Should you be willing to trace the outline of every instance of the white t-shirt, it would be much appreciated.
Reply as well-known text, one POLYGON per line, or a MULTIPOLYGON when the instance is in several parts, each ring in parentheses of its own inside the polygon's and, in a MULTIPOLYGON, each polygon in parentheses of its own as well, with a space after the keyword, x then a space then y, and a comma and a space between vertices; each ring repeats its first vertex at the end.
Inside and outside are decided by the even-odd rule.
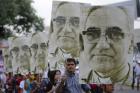
POLYGON ((23 89, 23 93, 26 93, 26 89, 25 91, 24 86, 25 80, 22 80, 20 83, 19 87, 22 89, 23 89))

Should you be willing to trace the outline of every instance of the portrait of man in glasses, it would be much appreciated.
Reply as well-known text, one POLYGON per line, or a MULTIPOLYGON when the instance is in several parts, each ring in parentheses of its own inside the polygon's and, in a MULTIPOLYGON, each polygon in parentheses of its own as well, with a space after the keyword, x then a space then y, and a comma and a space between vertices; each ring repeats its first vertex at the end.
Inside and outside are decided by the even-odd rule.
POLYGON ((71 54, 74 58, 75 56, 77 57, 79 53, 78 40, 78 34, 80 27, 80 18, 81 14, 80 5, 79 3, 66 2, 62 2, 57 1, 53 2, 53 6, 52 19, 51 30, 50 35, 53 42, 54 40, 52 47, 56 46, 61 52, 67 54, 71 54))
POLYGON ((12 58, 9 48, 4 48, 2 51, 3 56, 4 60, 4 64, 5 66, 6 72, 12 72, 12 58))
POLYGON ((53 1, 52 9, 51 24, 49 36, 49 53, 53 55, 54 56, 50 59, 51 61, 50 66, 52 69, 62 67, 63 70, 64 66, 64 61, 61 60, 65 60, 65 58, 70 57, 75 58, 79 58, 79 50, 80 52, 79 43, 79 39, 78 41, 81 21, 81 3, 71 2, 57 1, 53 1))
POLYGON ((82 73, 80 73, 81 80, 82 80, 89 83, 97 82, 98 83, 104 83, 108 82, 108 81, 113 83, 120 82, 123 84, 127 81, 128 77, 129 77, 131 68, 129 62, 127 62, 128 54, 132 41, 131 36, 132 36, 131 32, 133 29, 132 22, 130 18, 128 13, 124 7, 120 7, 102 6, 94 6, 89 10, 85 23, 85 30, 81 32, 80 38, 81 54, 83 53, 84 57, 85 62, 81 62, 80 65, 80 71, 83 72, 83 71, 82 67, 86 67, 88 68, 83 70, 87 73, 87 72, 89 73, 85 75, 82 73))
POLYGON ((27 72, 30 71, 30 59, 31 55, 30 50, 29 44, 30 46, 30 38, 28 37, 22 36, 24 37, 18 37, 14 39, 13 39, 11 47, 12 61, 12 66, 14 67, 13 70, 14 74, 17 73, 27 72))
POLYGON ((40 32, 33 34, 31 40, 31 44, 30 49, 31 47, 31 55, 32 53, 31 60, 31 66, 30 67, 32 72, 38 73, 42 73, 47 68, 47 64, 48 60, 47 62, 48 54, 48 41, 47 34, 44 32, 40 32))

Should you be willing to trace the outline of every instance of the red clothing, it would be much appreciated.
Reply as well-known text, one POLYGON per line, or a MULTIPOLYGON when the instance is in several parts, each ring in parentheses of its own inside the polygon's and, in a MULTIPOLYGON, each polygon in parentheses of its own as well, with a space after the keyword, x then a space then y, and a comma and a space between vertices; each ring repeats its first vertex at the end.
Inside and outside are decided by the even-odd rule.
POLYGON ((89 84, 91 88, 92 89, 96 89, 98 87, 97 84, 89 84))
POLYGON ((20 85, 20 82, 23 80, 21 79, 17 79, 17 85, 20 85))
POLYGON ((17 84, 16 82, 16 87, 18 91, 18 93, 20 93, 20 86, 19 88, 20 82, 23 80, 21 78, 17 78, 16 80, 17 84))
POLYGON ((12 77, 8 77, 10 78, 7 78, 6 82, 6 86, 8 93, 12 93, 13 89, 13 81, 12 77))

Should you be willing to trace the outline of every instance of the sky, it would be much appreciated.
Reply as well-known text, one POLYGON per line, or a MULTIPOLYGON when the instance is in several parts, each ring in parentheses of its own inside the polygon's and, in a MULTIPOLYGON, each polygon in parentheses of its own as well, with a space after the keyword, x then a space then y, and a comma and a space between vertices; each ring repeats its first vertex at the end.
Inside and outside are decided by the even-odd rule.
MULTIPOLYGON (((37 13, 37 15, 38 15, 43 18, 44 18, 44 20, 45 26, 49 26, 50 24, 51 15, 52 5, 52 1, 55 1, 53 0, 32 0, 35 2, 32 4, 35 9, 37 13)), ((130 1, 128 0, 54 0, 57 1, 69 1, 76 2, 87 3, 91 3, 93 5, 103 5, 117 3, 125 1, 130 1)), ((135 21, 135 28, 139 28, 140 26, 140 22, 139 21, 135 21)))

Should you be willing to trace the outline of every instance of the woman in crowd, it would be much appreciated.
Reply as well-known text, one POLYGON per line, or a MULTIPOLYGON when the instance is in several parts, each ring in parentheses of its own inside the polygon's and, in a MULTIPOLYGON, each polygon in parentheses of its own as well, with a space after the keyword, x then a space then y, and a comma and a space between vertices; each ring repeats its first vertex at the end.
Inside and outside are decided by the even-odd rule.
POLYGON ((60 81, 61 75, 61 71, 59 70, 53 70, 48 72, 48 77, 50 81, 49 82, 46 88, 47 88, 47 93, 55 93, 55 89, 57 86, 57 85, 60 81))
POLYGON ((34 76, 35 78, 33 82, 31 84, 31 93, 41 93, 40 84, 40 78, 41 78, 39 74, 35 74, 34 76))

